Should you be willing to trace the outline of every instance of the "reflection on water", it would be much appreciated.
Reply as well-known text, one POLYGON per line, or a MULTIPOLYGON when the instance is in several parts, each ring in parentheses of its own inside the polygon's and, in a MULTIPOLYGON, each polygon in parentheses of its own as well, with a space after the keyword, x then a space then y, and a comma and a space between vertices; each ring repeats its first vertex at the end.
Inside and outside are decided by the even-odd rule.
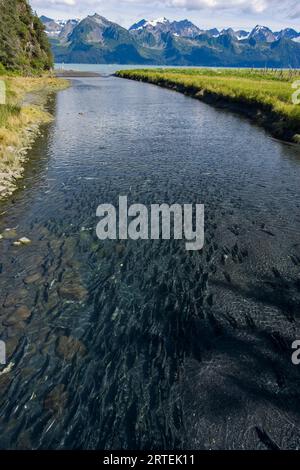
POLYGON ((297 448, 299 444, 299 371, 291 362, 291 343, 299 337, 300 267, 300 165, 299 150, 275 141, 262 130, 231 114, 217 110, 179 94, 152 86, 111 77, 75 79, 72 87, 56 96, 55 121, 35 143, 22 187, 11 201, 1 206, 0 230, 11 229, 0 242, 1 339, 7 342, 10 372, 0 375, 0 444, 2 448, 131 448, 163 449, 184 448, 297 448), (187 252, 182 241, 100 242, 96 236, 96 207, 105 201, 117 205, 119 195, 127 195, 130 203, 204 203, 206 207, 206 240, 203 252, 187 252), (21 236, 27 236, 33 243, 25 247, 15 247, 13 241, 21 236))

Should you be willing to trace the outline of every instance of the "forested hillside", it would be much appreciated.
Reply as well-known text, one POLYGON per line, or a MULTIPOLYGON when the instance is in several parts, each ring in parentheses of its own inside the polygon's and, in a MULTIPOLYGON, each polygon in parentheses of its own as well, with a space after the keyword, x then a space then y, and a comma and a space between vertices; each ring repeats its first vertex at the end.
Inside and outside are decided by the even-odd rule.
POLYGON ((0 0, 0 69, 14 70, 27 73, 46 70, 50 69, 52 65, 52 56, 46 33, 44 31, 44 27, 41 21, 33 12, 27 0, 0 0))

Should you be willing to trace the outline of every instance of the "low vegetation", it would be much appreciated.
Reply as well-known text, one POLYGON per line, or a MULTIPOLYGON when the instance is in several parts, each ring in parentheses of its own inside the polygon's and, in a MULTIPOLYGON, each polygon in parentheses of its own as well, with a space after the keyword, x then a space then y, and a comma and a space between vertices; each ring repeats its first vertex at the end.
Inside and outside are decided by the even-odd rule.
POLYGON ((27 151, 39 131, 40 124, 49 122, 53 117, 45 109, 45 105, 49 94, 60 89, 64 88, 68 85, 67 81, 49 76, 35 77, 7 76, 2 76, 0 79, 4 81, 6 88, 6 104, 0 104, 0 199, 9 195, 15 190, 16 186, 17 180, 22 177, 27 151), (27 102, 25 96, 29 93, 34 98, 27 102))
POLYGON ((122 71, 117 72, 118 77, 138 80, 177 90, 209 103, 232 108, 250 116, 269 130, 276 137, 291 141, 300 143, 300 105, 293 104, 292 97, 296 90, 292 87, 293 83, 300 79, 300 70, 273 70, 251 69, 176 69, 149 69, 122 71))

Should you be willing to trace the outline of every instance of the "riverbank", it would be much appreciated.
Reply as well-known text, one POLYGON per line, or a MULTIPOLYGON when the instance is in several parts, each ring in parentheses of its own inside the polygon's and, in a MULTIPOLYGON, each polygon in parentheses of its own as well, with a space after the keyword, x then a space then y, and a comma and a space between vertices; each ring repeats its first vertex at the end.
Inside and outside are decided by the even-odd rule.
POLYGON ((0 76, 0 80, 4 82, 6 91, 5 96, 5 104, 0 104, 0 200, 9 196, 16 190, 18 180, 22 177, 24 170, 24 166, 27 159, 27 153, 40 130, 40 126, 49 122, 53 119, 52 115, 45 109, 49 94, 67 88, 69 81, 50 76, 34 77, 13 76, 0 76))
POLYGON ((293 104, 292 97, 296 90, 292 86, 294 82, 300 79, 300 71, 264 70, 251 70, 241 69, 237 70, 203 69, 143 69, 141 70, 121 70, 116 73, 117 77, 146 82, 177 91, 212 105, 222 108, 226 108, 244 115, 265 128, 276 138, 287 141, 300 144, 300 105, 293 104))

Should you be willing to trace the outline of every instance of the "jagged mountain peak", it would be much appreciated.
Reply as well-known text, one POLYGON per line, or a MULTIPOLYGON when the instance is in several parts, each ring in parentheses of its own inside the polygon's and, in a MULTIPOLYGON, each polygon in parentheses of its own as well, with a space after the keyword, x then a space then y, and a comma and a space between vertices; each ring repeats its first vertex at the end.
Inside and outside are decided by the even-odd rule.
POLYGON ((270 31, 270 30, 267 26, 261 25, 256 25, 253 29, 253 31, 257 31, 266 30, 270 31))
POLYGON ((152 20, 146 22, 146 25, 149 26, 155 27, 160 24, 164 24, 169 23, 169 20, 165 17, 159 17, 159 18, 152 20))
POLYGON ((286 28, 276 33, 275 34, 278 39, 284 38, 289 39, 296 40, 300 37, 300 33, 299 33, 294 29, 290 28, 286 28))
POLYGON ((254 29, 251 32, 249 38, 258 42, 268 42, 268 43, 276 41, 276 37, 272 30, 266 26, 260 25, 256 25, 254 29))
POLYGON ((210 29, 205 31, 205 32, 210 35, 213 36, 217 37, 218 35, 219 37, 220 32, 217 28, 214 28, 210 29))
POLYGON ((228 29, 223 29, 220 34, 229 34, 234 35, 235 33, 233 29, 231 28, 226 28, 228 29))
POLYGON ((129 31, 132 31, 141 29, 147 24, 147 20, 145 19, 143 19, 138 22, 133 24, 129 29, 129 31))
POLYGON ((186 19, 178 21, 171 21, 165 17, 161 17, 150 21, 144 19, 136 23, 129 28, 130 33, 142 35, 140 34, 144 31, 149 32, 157 36, 163 33, 170 33, 176 36, 187 37, 194 37, 201 33, 201 30, 190 21, 186 19))
POLYGON ((87 16, 90 18, 92 18, 96 20, 103 20, 108 21, 105 17, 96 12, 93 14, 87 16))
POLYGON ((69 35, 75 27, 81 20, 77 18, 71 19, 63 19, 55 20, 47 17, 43 15, 40 18, 45 27, 47 35, 51 38, 60 38, 66 40, 69 35))
POLYGON ((87 19, 91 20, 98 24, 103 25, 101 24, 105 24, 112 23, 109 20, 97 13, 95 13, 91 15, 88 15, 87 19))

